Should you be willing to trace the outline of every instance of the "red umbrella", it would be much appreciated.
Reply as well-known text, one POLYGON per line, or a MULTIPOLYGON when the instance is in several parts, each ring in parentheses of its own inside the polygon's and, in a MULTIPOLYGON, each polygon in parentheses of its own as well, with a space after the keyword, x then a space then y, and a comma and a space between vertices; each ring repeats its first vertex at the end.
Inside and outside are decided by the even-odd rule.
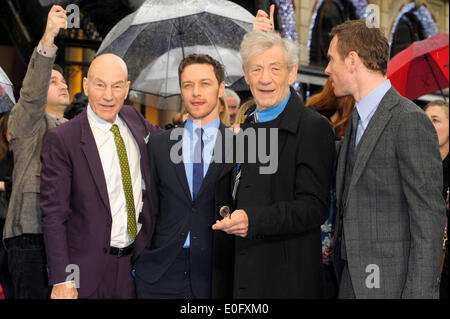
POLYGON ((413 42, 410 46, 393 57, 388 64, 387 73, 387 77, 390 79, 391 83, 397 90, 401 94, 409 99, 413 100, 426 94, 440 90, 444 97, 442 89, 449 87, 449 34, 437 34, 429 38, 421 41, 413 42))

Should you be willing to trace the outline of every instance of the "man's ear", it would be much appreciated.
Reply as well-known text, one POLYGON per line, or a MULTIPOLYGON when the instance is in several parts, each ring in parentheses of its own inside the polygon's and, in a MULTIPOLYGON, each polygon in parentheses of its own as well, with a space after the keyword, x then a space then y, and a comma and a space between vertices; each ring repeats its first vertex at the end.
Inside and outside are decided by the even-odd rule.
POLYGON ((359 56, 356 51, 350 51, 346 58, 347 60, 348 66, 349 66, 351 70, 355 70, 355 68, 357 68, 359 64, 360 60, 359 56))
POLYGON ((288 81, 289 85, 292 85, 295 81, 297 77, 298 65, 296 62, 292 67, 290 71, 289 70, 288 81))
POLYGON ((224 95, 225 83, 226 82, 222 81, 219 86, 219 97, 223 97, 224 95))
POLYGON ((132 82, 128 81, 126 83, 126 90, 125 99, 128 95, 130 87, 130 83, 132 82))
POLYGON ((88 95, 88 91, 87 89, 88 85, 88 81, 87 77, 84 77, 83 80, 83 87, 84 93, 87 97, 88 95))
POLYGON ((243 65, 242 68, 244 74, 244 78, 247 84, 250 85, 247 77, 247 73, 245 68, 243 65))

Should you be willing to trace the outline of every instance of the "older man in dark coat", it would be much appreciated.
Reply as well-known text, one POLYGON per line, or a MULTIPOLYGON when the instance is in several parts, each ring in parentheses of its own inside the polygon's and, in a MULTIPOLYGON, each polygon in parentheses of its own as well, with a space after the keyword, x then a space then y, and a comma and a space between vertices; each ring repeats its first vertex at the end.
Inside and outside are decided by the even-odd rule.
POLYGON ((224 189, 235 189, 234 203, 229 203, 234 210, 229 218, 218 221, 212 228, 235 236, 234 263, 230 270, 233 274, 233 297, 238 298, 318 298, 322 296, 321 236, 320 227, 327 218, 329 210, 329 193, 334 156, 334 134, 328 122, 315 112, 305 107, 295 91, 289 87, 295 80, 297 72, 298 45, 282 38, 277 33, 257 31, 246 35, 241 46, 241 52, 246 80, 250 87, 257 106, 243 126, 240 134, 250 137, 254 134, 255 140, 249 142, 244 149, 244 157, 239 151, 239 140, 244 141, 243 137, 237 136, 238 165, 227 165, 222 174, 217 191, 224 189), (256 153, 258 158, 256 162, 251 159, 256 153), (260 155, 269 153, 268 157, 260 155))

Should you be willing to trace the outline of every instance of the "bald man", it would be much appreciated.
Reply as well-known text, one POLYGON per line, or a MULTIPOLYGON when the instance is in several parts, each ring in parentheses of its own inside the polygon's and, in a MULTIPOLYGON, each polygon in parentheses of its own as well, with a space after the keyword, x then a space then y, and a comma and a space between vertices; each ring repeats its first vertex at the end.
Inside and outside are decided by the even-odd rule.
POLYGON ((112 54, 103 54, 92 60, 87 76, 83 81, 83 87, 89 101, 87 108, 77 117, 49 132, 44 139, 41 156, 42 165, 40 206, 42 213, 42 225, 48 265, 49 283, 53 286, 51 298, 135 298, 134 278, 132 274, 132 264, 149 240, 151 231, 150 208, 150 198, 144 194, 149 187, 149 171, 146 145, 150 135, 161 131, 145 120, 134 107, 123 105, 129 90, 127 67, 121 58, 112 54))

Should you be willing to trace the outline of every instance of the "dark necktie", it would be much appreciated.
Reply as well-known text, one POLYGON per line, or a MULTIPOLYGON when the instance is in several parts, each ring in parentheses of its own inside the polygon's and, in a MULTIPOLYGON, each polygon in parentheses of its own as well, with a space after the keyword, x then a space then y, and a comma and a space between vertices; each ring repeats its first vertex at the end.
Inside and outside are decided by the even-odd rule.
POLYGON ((347 157, 345 173, 344 190, 342 200, 346 200, 348 190, 350 183, 351 178, 353 171, 354 161, 355 145, 358 125, 359 115, 355 106, 354 108, 351 120, 351 131, 349 144, 347 152, 347 157))
MULTIPOLYGON (((345 203, 347 199, 350 183, 353 171, 354 161, 354 157, 356 137, 359 119, 359 114, 355 105, 352 115, 351 122, 351 130, 350 139, 347 151, 347 158, 344 179, 344 184, 343 195, 341 199, 341 203, 345 203)), ((341 204, 339 211, 340 216, 339 221, 340 225, 339 230, 337 237, 337 242, 335 246, 337 250, 340 245, 340 251, 341 259, 347 260, 347 256, 344 236, 343 231, 344 226, 343 225, 344 206, 341 204)))
POLYGON ((359 114, 356 107, 355 106, 352 115, 352 131, 349 149, 349 158, 353 169, 354 160, 354 156, 356 141, 357 132, 359 119, 360 119, 359 114))
POLYGON ((193 176, 193 199, 195 199, 201 187, 203 180, 203 155, 202 157, 203 151, 203 142, 202 138, 203 130, 198 127, 195 131, 198 137, 198 139, 194 147, 194 153, 193 176))

